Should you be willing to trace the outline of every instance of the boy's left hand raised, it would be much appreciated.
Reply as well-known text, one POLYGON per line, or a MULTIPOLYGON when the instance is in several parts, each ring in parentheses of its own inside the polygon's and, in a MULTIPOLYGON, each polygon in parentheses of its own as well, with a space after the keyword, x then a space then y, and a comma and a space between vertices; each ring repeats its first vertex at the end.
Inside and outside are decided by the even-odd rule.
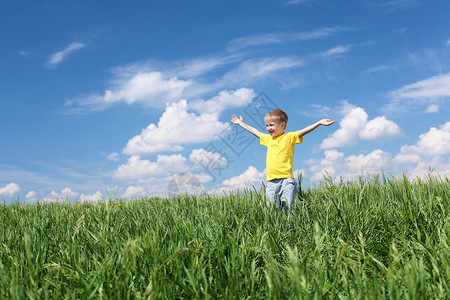
POLYGON ((233 115, 231 119, 232 123, 239 125, 242 121, 243 123, 243 119, 241 115, 239 118, 235 115, 233 115))

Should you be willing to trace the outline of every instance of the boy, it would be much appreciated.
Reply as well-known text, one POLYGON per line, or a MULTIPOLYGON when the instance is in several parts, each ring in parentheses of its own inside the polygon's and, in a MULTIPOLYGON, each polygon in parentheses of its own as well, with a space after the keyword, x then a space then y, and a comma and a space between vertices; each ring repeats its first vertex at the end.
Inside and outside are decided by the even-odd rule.
POLYGON ((289 211, 293 207, 296 191, 296 184, 294 180, 292 170, 295 144, 302 143, 304 135, 314 130, 320 125, 329 126, 335 122, 329 119, 323 119, 299 131, 285 133, 286 126, 288 119, 287 115, 282 109, 275 109, 267 114, 264 119, 266 124, 267 134, 262 133, 256 129, 244 123, 243 118, 233 115, 231 121, 235 124, 239 125, 249 132, 260 138, 260 144, 267 147, 266 166, 267 179, 266 194, 268 199, 272 204, 277 198, 277 203, 281 208, 287 204, 289 211))

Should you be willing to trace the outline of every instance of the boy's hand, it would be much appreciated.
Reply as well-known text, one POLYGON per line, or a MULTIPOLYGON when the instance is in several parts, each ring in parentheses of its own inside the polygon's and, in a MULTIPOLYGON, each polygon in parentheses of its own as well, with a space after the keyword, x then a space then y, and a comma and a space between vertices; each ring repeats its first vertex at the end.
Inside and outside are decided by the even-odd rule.
POLYGON ((244 123, 242 116, 239 116, 239 119, 236 115, 232 115, 231 119, 232 123, 233 123, 240 126, 257 137, 260 138, 261 134, 258 130, 244 123))
POLYGON ((327 126, 331 125, 336 121, 328 119, 327 119, 323 119, 319 121, 319 124, 322 125, 327 126))
POLYGON ((232 123, 239 125, 243 122, 243 119, 241 115, 239 118, 237 116, 233 115, 231 119, 232 123))

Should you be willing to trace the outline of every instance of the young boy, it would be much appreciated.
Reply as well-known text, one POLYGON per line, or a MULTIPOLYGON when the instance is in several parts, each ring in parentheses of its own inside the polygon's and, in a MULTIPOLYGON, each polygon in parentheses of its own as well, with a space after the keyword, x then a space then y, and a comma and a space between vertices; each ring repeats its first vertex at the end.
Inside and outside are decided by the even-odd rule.
POLYGON ((276 200, 280 208, 284 207, 286 203, 289 210, 293 207, 296 191, 296 185, 292 171, 295 145, 303 142, 303 136, 314 130, 320 125, 329 126, 335 122, 329 119, 323 119, 301 130, 294 132, 285 132, 286 126, 288 119, 287 115, 282 109, 275 109, 267 114, 264 119, 266 124, 267 134, 262 133, 256 129, 244 123, 243 118, 233 115, 230 121, 240 126, 260 139, 260 144, 267 147, 266 166, 267 180, 266 195, 271 204, 276 200))

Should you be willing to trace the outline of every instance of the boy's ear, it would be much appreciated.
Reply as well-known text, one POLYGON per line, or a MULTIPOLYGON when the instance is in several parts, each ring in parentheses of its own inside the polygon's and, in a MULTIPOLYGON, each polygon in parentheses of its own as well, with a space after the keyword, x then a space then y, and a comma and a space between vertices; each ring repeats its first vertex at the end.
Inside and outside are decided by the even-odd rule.
POLYGON ((282 122, 283 128, 286 129, 286 123, 284 122, 282 122))

